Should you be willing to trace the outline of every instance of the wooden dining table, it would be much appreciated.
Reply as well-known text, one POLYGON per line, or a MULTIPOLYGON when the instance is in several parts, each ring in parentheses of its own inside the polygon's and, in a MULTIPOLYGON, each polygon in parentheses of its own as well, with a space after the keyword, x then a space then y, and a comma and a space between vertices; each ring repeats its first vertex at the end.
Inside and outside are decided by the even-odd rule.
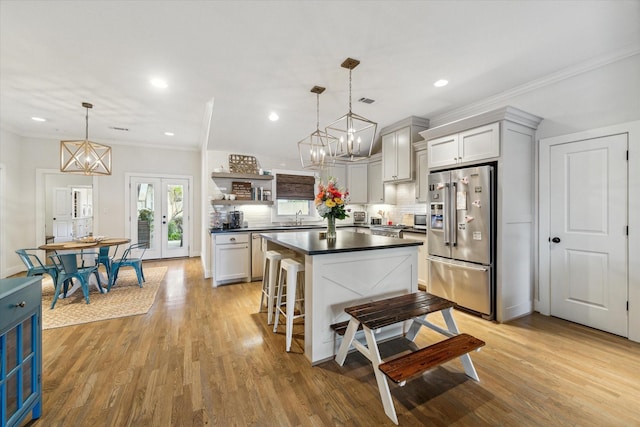
MULTIPOLYGON (((40 249, 46 251, 46 257, 49 261, 49 255, 58 251, 72 251, 74 250, 82 252, 85 250, 97 249, 102 247, 117 246, 130 243, 130 238, 94 238, 88 237, 67 242, 51 243, 44 244, 38 247, 40 249)), ((69 296, 80 287, 78 283, 74 283, 71 289, 68 290, 66 295, 69 296)), ((107 284, 109 279, 108 276, 105 281, 102 277, 102 273, 100 273, 102 284, 107 284)), ((96 283, 96 285, 100 291, 101 283, 96 283)))

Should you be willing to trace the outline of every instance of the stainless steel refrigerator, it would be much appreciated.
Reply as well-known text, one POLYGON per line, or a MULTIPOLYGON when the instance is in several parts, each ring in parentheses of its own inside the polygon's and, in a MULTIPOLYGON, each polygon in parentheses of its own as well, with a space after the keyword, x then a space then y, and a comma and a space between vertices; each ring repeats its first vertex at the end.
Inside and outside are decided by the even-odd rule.
POLYGON ((490 166, 480 166, 433 173, 428 176, 428 187, 429 191, 428 210, 429 292, 455 302, 460 306, 473 311, 488 319, 495 319, 495 288, 494 265, 495 254, 494 199, 494 168, 490 166))

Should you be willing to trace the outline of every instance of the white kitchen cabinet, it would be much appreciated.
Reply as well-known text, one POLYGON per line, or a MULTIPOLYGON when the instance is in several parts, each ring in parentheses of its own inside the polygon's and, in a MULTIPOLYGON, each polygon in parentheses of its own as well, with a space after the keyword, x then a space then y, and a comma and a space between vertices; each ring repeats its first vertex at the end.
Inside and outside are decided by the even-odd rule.
POLYGON ((428 254, 427 242, 427 238, 426 234, 422 233, 403 232, 403 239, 418 241, 422 241, 423 245, 419 246, 418 257, 418 284, 420 289, 427 290, 428 280, 428 266, 427 262, 428 254))
POLYGON ((496 158, 500 156, 500 127, 499 123, 493 123, 488 125, 478 127, 462 132, 433 139, 427 142, 428 160, 428 168, 434 168, 455 165, 472 162, 476 162, 496 158))
POLYGON ((244 280, 250 281, 251 254, 249 240, 249 233, 235 233, 226 233, 214 234, 212 241, 213 246, 212 251, 212 256, 213 282, 214 288, 223 283, 239 282, 244 280))
POLYGON ((347 189, 347 166, 343 163, 336 163, 321 171, 321 179, 323 183, 327 183, 329 178, 333 178, 337 180, 339 189, 347 189))
POLYGON ((419 117, 412 116, 385 128, 381 129, 382 144, 383 182, 395 183, 400 182, 411 181, 414 179, 413 170, 413 151, 412 144, 420 140, 419 132, 429 127, 429 120, 419 117))
POLYGON ((416 181, 415 192, 416 202, 422 203, 427 201, 428 189, 427 187, 428 183, 428 158, 426 149, 421 149, 423 150, 416 151, 416 181))
POLYGON ((382 179, 382 160, 378 158, 368 163, 368 200, 369 204, 395 204, 395 185, 385 185, 382 179))
POLYGON ((251 233, 251 277, 253 281, 258 280, 262 280, 263 275, 264 261, 264 256, 262 238, 260 233, 251 233))
POLYGON ((440 145, 444 145, 457 138, 458 154, 465 166, 492 160, 497 171, 496 194, 496 228, 495 245, 496 249, 495 268, 496 321, 503 322, 529 314, 533 311, 534 300, 535 254, 535 132, 542 118, 509 106, 426 130, 420 133, 427 142, 429 168, 458 165, 451 155, 440 155, 447 151, 434 148, 440 145))
POLYGON ((408 126, 395 132, 382 136, 383 182, 392 182, 407 181, 412 179, 412 165, 411 156, 412 150, 410 140, 410 128, 408 126))
POLYGON ((366 204, 368 201, 368 165, 365 163, 359 163, 357 164, 351 164, 347 166, 347 188, 350 194, 350 203, 355 204, 366 204))

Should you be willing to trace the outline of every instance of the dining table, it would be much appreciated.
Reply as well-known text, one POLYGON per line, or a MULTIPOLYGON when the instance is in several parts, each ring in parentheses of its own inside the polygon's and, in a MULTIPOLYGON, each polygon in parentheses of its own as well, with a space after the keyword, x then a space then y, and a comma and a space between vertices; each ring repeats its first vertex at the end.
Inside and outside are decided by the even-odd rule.
MULTIPOLYGON (((51 253, 58 253, 58 251, 62 251, 66 252, 73 251, 78 251, 82 253, 86 250, 97 249, 104 247, 108 247, 115 246, 117 252, 117 246, 130 243, 131 239, 118 237, 114 238, 89 236, 70 241, 54 243, 47 243, 40 246, 38 248, 45 251, 47 260, 48 260, 51 253)), ((95 285, 101 293, 101 284, 108 284, 109 280, 109 277, 104 276, 102 272, 99 272, 101 283, 95 283, 95 285)), ((73 294, 76 290, 80 288, 80 284, 76 281, 71 288, 67 291, 66 296, 73 294)))

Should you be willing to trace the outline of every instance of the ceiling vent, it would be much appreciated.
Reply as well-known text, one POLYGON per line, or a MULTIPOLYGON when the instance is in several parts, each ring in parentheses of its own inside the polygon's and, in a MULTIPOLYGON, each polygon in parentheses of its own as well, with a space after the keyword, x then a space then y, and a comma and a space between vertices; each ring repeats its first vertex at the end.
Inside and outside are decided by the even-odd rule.
POLYGON ((127 132, 130 130, 127 128, 112 126, 109 128, 114 130, 127 132))
POLYGON ((369 98, 363 97, 358 100, 358 101, 367 104, 371 104, 375 102, 375 100, 369 98))

